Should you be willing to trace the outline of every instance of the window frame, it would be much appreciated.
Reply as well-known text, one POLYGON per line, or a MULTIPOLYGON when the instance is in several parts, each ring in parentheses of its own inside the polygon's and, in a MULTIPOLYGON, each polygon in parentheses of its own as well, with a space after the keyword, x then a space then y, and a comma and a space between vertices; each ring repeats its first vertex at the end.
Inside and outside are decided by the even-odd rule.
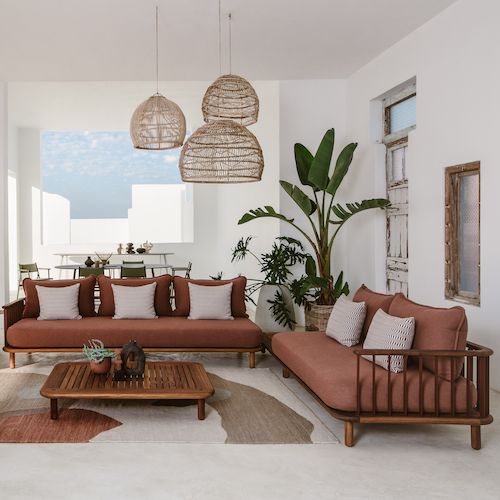
POLYGON ((445 172, 445 298, 451 300, 480 307, 481 279, 481 230, 480 221, 481 203, 480 194, 481 188, 480 165, 480 161, 476 161, 454 166, 446 167, 445 172), (459 230, 460 196, 460 179, 471 175, 478 175, 479 187, 478 199, 479 209, 479 226, 478 261, 477 278, 478 292, 476 293, 460 290, 459 230))
POLYGON ((416 124, 393 133, 390 132, 391 128, 390 113, 392 107, 404 101, 416 96, 416 84, 412 84, 407 86, 402 90, 383 99, 384 113, 384 124, 383 143, 387 145, 408 137, 409 132, 416 129, 416 124))

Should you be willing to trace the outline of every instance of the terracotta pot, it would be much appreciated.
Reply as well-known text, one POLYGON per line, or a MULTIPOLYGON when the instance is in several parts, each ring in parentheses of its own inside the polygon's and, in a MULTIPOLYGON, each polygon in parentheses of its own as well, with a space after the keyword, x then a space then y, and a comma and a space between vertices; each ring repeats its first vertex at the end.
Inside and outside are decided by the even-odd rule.
POLYGON ((90 368, 93 373, 100 374, 104 374, 108 373, 111 367, 111 358, 107 357, 100 363, 95 363, 94 361, 90 361, 90 368))
POLYGON ((305 325, 307 331, 325 331, 332 310, 334 306, 332 305, 320 305, 314 304, 309 307, 311 308, 306 308, 305 313, 305 325))

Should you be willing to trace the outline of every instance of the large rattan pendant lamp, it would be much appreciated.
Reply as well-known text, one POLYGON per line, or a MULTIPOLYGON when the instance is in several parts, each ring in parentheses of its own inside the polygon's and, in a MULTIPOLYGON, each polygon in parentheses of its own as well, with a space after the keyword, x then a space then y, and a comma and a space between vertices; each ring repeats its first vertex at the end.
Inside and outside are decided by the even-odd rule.
POLYGON ((207 123, 218 120, 230 119, 242 125, 247 126, 256 123, 258 119, 259 105, 259 99, 252 85, 244 78, 240 76, 232 74, 231 62, 232 56, 231 52, 232 48, 231 31, 231 13, 229 13, 229 74, 222 75, 221 54, 221 34, 220 15, 221 5, 219 0, 219 72, 221 75, 208 88, 204 96, 202 103, 202 110, 205 122, 207 123))
POLYGON ((156 93, 137 107, 131 119, 130 126, 130 133, 133 145, 136 149, 155 150, 165 150, 177 148, 183 145, 186 132, 186 126, 185 117, 179 106, 159 93, 159 61, 158 24, 158 5, 156 5, 156 93))
MULTIPOLYGON (((206 124, 196 130, 186 142, 181 152, 179 166, 183 182, 202 183, 213 183, 226 184, 261 181, 264 165, 263 154, 258 140, 246 127, 241 124, 241 117, 236 119, 223 114, 222 101, 219 101, 217 115, 213 120, 209 120, 205 117, 206 124)), ((219 64, 221 67, 220 20, 220 0, 219 3, 219 64)), ((258 98, 256 102, 258 112, 258 98)))

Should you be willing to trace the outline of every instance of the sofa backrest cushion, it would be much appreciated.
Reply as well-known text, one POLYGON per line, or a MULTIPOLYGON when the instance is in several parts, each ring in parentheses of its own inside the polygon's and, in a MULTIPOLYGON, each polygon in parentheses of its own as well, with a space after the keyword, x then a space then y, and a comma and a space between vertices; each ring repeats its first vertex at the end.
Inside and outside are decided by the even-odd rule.
MULTIPOLYGON (((415 332, 413 344, 413 349, 428 350, 465 350, 467 338, 467 321, 464 308, 459 306, 448 308, 437 308, 416 303, 406 298, 403 294, 399 293, 395 297, 389 309, 389 314, 400 317, 407 317, 411 316, 415 318, 415 332)), ((451 380, 453 367, 453 378, 458 378, 463 364, 463 357, 452 365, 451 360, 446 358, 438 361, 437 374, 447 380, 451 380)), ((435 373, 435 358, 429 357, 423 360, 424 367, 435 373)))
POLYGON ((217 286, 232 283, 231 304, 232 316, 237 317, 249 318, 246 313, 245 296, 246 278, 242 276, 229 280, 195 279, 191 279, 175 276, 174 279, 175 306, 173 313, 176 316, 189 316, 190 310, 190 303, 188 283, 192 283, 196 285, 217 286))
POLYGON ((25 305, 23 315, 24 318, 37 318, 40 314, 40 305, 36 288, 36 284, 46 287, 65 287, 80 284, 79 292, 78 305, 80 315, 86 317, 95 316, 94 291, 96 280, 95 276, 90 276, 84 279, 66 280, 33 280, 27 277, 23 281, 23 285, 25 296, 25 305))
POLYGON ((363 284, 356 292, 353 298, 354 302, 366 302, 366 315, 363 327, 363 338, 365 337, 372 321, 377 311, 381 308, 385 313, 389 313, 389 308, 394 298, 394 295, 375 292, 371 290, 363 284))
POLYGON ((98 277, 98 281, 100 292, 100 305, 98 311, 98 316, 115 316, 115 310, 114 296, 111 284, 125 286, 139 286, 156 283, 154 303, 155 311, 158 316, 172 316, 172 310, 170 300, 170 289, 172 278, 170 275, 164 275, 154 278, 124 279, 113 279, 102 275, 98 277))

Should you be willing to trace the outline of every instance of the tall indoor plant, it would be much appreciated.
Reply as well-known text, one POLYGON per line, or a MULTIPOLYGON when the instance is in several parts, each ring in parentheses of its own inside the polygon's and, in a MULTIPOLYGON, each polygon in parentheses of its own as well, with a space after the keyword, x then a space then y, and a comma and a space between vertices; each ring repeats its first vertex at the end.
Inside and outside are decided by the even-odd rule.
POLYGON ((306 275, 294 282, 293 289, 296 302, 305 306, 306 312, 312 325, 307 325, 308 317, 305 325, 322 329, 334 303, 340 295, 349 293, 348 285, 343 280, 343 274, 339 273, 336 280, 333 276, 331 255, 334 242, 340 230, 351 217, 360 212, 374 208, 386 209, 390 203, 388 199, 378 198, 343 204, 335 202, 336 193, 349 169, 357 143, 351 143, 344 147, 337 158, 333 172, 330 174, 335 135, 334 128, 327 130, 314 156, 304 145, 297 143, 294 147, 296 167, 300 183, 310 191, 311 195, 306 194, 300 187, 283 180, 280 181, 281 186, 306 216, 309 231, 298 225, 293 219, 279 213, 271 206, 250 210, 241 217, 239 224, 266 217, 276 218, 291 225, 302 235, 312 248, 313 256, 306 260, 306 275), (315 314, 319 320, 314 324, 315 314))

